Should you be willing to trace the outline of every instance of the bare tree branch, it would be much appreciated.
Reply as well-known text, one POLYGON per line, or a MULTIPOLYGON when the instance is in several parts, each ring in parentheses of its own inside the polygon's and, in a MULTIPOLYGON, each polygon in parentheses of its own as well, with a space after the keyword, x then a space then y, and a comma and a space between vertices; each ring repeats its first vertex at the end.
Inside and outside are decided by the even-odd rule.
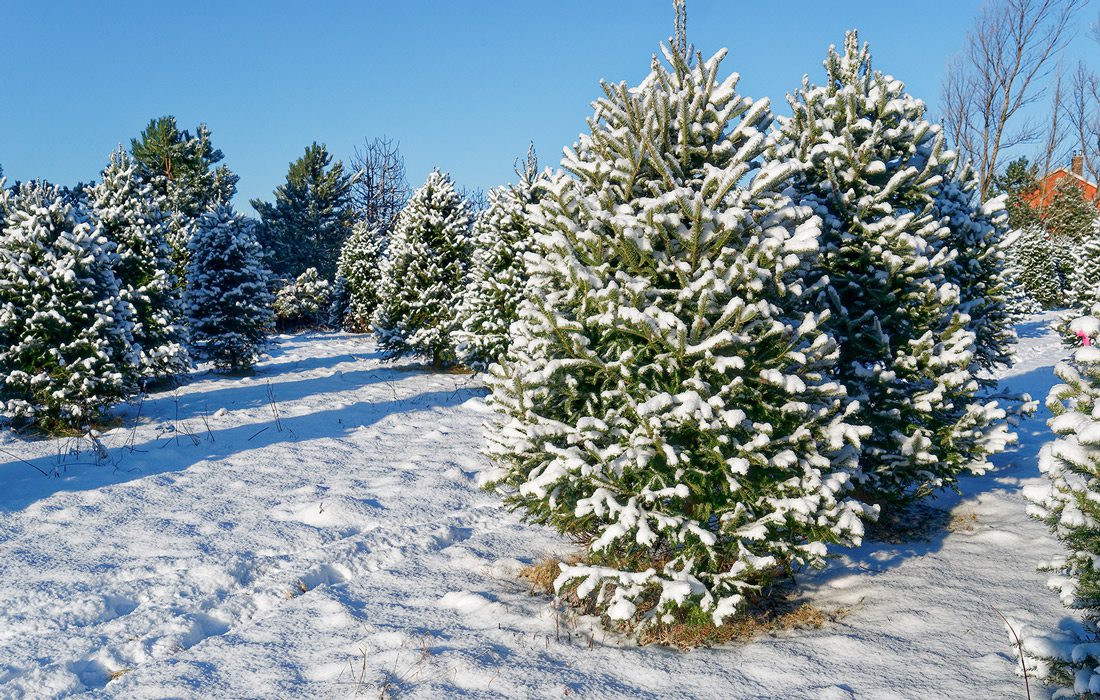
POLYGON ((367 142, 362 149, 356 148, 349 164, 351 170, 360 174, 352 189, 352 203, 358 219, 365 220, 387 233, 392 227, 397 215, 405 205, 410 193, 405 171, 404 159, 400 152, 399 143, 384 135, 367 142))

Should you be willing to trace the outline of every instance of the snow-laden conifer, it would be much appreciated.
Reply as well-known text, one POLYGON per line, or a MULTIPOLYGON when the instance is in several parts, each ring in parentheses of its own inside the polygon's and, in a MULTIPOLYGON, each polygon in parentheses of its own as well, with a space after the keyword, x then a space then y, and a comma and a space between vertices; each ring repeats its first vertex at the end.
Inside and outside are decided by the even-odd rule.
POLYGON ((679 40, 638 87, 606 83, 589 128, 562 162, 565 171, 546 184, 535 212, 536 247, 529 257, 532 296, 521 305, 509 354, 491 370, 491 404, 500 414, 485 432, 494 468, 483 477, 531 520, 552 525, 587 545, 583 563, 564 567, 555 585, 591 601, 614 620, 642 622, 728 618, 797 566, 822 562, 828 543, 859 541, 863 507, 845 497, 860 431, 844 422, 844 389, 829 378, 835 367, 836 345, 818 328, 825 317, 805 308, 805 274, 817 261, 818 220, 781 194, 794 170, 787 162, 764 163, 770 107, 736 94, 737 76, 719 77, 724 50, 704 61, 679 40))
POLYGON ((178 375, 190 367, 190 359, 185 348, 182 301, 175 277, 171 249, 165 238, 165 217, 154 205, 151 188, 136 177, 135 165, 128 153, 120 149, 112 155, 99 183, 89 188, 87 193, 92 221, 99 226, 102 234, 115 245, 117 256, 114 267, 122 298, 134 307, 133 338, 140 357, 137 373, 144 380, 154 380, 178 375))
POLYGON ((262 251, 253 233, 254 223, 232 209, 231 205, 220 205, 201 216, 189 244, 188 285, 184 296, 192 347, 200 356, 211 361, 215 367, 239 371, 251 367, 259 357, 273 322, 272 296, 268 289, 269 273, 262 265, 262 251))
MULTIPOLYGON (((980 400, 976 340, 957 284, 951 282, 956 252, 944 239, 950 231, 935 214, 934 199, 952 155, 945 150, 941 130, 926 120, 924 103, 907 95, 901 82, 872 68, 869 49, 860 46, 855 32, 848 32, 842 53, 831 47, 825 63, 827 81, 819 87, 805 78, 801 89, 788 98, 794 114, 782 124, 780 153, 805 163, 794 183, 794 196, 822 217, 822 257, 811 278, 829 282, 816 305, 832 312, 825 328, 840 344, 839 378, 860 407, 851 419, 872 430, 862 450, 860 481, 869 498, 882 502, 905 502, 953 484, 963 469, 984 470, 988 456, 999 451, 1013 438, 1003 409, 994 402, 980 400)), ((994 337, 1004 331, 995 324, 994 337)))
POLYGON ((341 251, 337 267, 337 286, 342 287, 343 301, 336 307, 340 298, 334 291, 334 311, 340 326, 349 331, 362 333, 370 330, 381 299, 383 257, 386 238, 380 229, 363 220, 355 224, 341 251))
POLYGON ((1061 626, 1060 630, 1024 635, 1023 650, 1026 664, 1032 672, 1064 687, 1054 697, 1096 697, 1100 692, 1100 519, 1100 347, 1096 344, 1100 335, 1100 322, 1095 315, 1076 318, 1070 324, 1070 331, 1090 340, 1084 347, 1079 339, 1072 361, 1059 362, 1054 373, 1063 382, 1051 388, 1046 404, 1053 417, 1047 422, 1056 438, 1041 449, 1038 468, 1048 479, 1047 484, 1025 487, 1024 494, 1030 502, 1028 514, 1046 523, 1066 549, 1065 554, 1056 556, 1045 568, 1053 573, 1047 584, 1060 595, 1063 605, 1080 612, 1080 619, 1061 626))
POLYGON ((124 398, 132 388, 126 378, 137 361, 133 346, 131 305, 122 299, 114 268, 116 260, 113 246, 84 214, 65 201, 56 187, 37 183, 24 183, 9 200, 0 243, 0 409, 9 417, 34 421, 48 428, 84 425, 101 411, 124 398))
POLYGON ((276 294, 273 307, 278 325, 285 329, 297 329, 315 327, 324 321, 330 304, 332 286, 327 280, 321 279, 316 268, 308 268, 293 281, 280 288, 276 294))
POLYGON ((1015 247, 1015 258, 1019 271, 1019 281, 1027 291, 1029 296, 1044 308, 1056 308, 1065 304, 1065 289, 1067 285, 1060 263, 1064 256, 1060 242, 1054 240, 1045 230, 1038 226, 1032 226, 1022 231, 1018 236, 1015 247))
POLYGON ((537 163, 532 150, 522 168, 516 169, 520 177, 518 183, 493 189, 488 194, 488 207, 478 215, 473 228, 474 245, 466 292, 458 310, 461 327, 453 335, 459 361, 475 369, 484 369, 504 356, 509 344, 509 328, 518 317, 518 307, 526 295, 528 279, 524 256, 532 247, 531 211, 539 197, 537 163))
POLYGON ((1070 279, 1070 287, 1066 294, 1067 306, 1077 310, 1081 314, 1089 313, 1095 304, 1100 303, 1100 217, 1093 222, 1091 235, 1085 237, 1076 250, 1074 272, 1070 279))
POLYGON ((418 355, 430 358, 437 369, 456 361, 450 335, 456 324, 456 310, 464 291, 463 285, 470 258, 470 218, 466 204, 456 191, 451 177, 436 170, 413 195, 399 217, 390 242, 387 261, 383 271, 381 300, 376 321, 376 333, 382 347, 388 356, 418 355))

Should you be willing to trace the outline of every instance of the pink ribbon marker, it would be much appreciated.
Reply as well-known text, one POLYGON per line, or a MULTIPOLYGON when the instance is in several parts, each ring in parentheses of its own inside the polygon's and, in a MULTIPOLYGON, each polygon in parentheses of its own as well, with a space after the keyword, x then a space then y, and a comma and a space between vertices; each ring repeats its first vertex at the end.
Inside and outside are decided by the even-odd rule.
POLYGON ((1091 345, 1091 339, 1084 331, 1080 330, 1075 333, 1081 340, 1082 344, 1087 347, 1091 345))

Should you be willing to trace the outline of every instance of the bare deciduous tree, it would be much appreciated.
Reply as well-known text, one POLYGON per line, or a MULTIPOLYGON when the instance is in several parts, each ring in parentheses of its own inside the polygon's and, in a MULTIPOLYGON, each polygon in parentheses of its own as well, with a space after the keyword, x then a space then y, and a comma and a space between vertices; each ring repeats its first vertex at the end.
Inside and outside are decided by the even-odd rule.
POLYGON ((950 66, 943 86, 944 120, 948 135, 967 158, 971 160, 980 177, 980 197, 988 198, 1002 150, 1033 141, 1042 133, 1034 124, 1016 124, 1020 110, 1043 96, 1045 87, 1042 83, 1053 67, 1052 61, 1072 35, 1072 18, 1086 0, 998 0, 986 4, 968 36, 966 49, 950 66))
MULTIPOLYGON (((1090 69, 1084 62, 1080 62, 1071 78, 1070 93, 1065 104, 1066 117, 1077 152, 1082 158, 1084 171, 1095 182, 1100 182, 1100 73, 1090 69)), ((1100 45, 1100 20, 1092 32, 1100 45)), ((1100 202, 1100 189, 1096 196, 1096 201, 1100 202)))
POLYGON ((352 188, 352 203, 357 217, 386 232, 392 228, 394 221, 408 199, 410 192, 406 176, 404 159, 400 152, 399 143, 383 135, 367 142, 362 149, 356 148, 350 162, 350 170, 359 175, 352 188))

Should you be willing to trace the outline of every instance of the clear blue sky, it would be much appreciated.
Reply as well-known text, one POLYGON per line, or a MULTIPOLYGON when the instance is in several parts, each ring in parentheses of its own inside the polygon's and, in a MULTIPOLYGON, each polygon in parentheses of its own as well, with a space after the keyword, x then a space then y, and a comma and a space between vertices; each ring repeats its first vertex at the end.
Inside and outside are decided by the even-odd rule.
MULTIPOLYGON (((117 143, 127 144, 154 115, 174 114, 185 129, 206 121, 229 166, 240 175, 238 203, 247 211, 250 197, 267 198, 285 176, 287 166, 311 141, 325 142, 339 159, 370 137, 386 134, 400 141, 411 185, 417 186, 434 166, 451 172, 461 185, 487 188, 511 179, 513 162, 534 140, 543 164, 557 163, 561 150, 582 131, 601 78, 636 83, 647 73, 651 55, 673 29, 671 0, 498 0, 257 2, 193 0, 186 2, 0 0, 0 55, 5 72, 0 91, 0 161, 9 180, 39 178, 65 183, 94 179, 117 143)), ((871 44, 877 66, 906 82, 910 92, 937 109, 940 81, 948 57, 959 50, 979 5, 978 0, 808 0, 778 3, 688 0, 688 38, 706 54, 729 47, 725 70, 741 73, 740 92, 755 97, 769 96, 779 111, 805 72, 818 79, 827 45, 842 42, 845 28, 856 27, 871 44)), ((1082 28, 1097 15, 1091 8, 1084 13, 1082 28)))

